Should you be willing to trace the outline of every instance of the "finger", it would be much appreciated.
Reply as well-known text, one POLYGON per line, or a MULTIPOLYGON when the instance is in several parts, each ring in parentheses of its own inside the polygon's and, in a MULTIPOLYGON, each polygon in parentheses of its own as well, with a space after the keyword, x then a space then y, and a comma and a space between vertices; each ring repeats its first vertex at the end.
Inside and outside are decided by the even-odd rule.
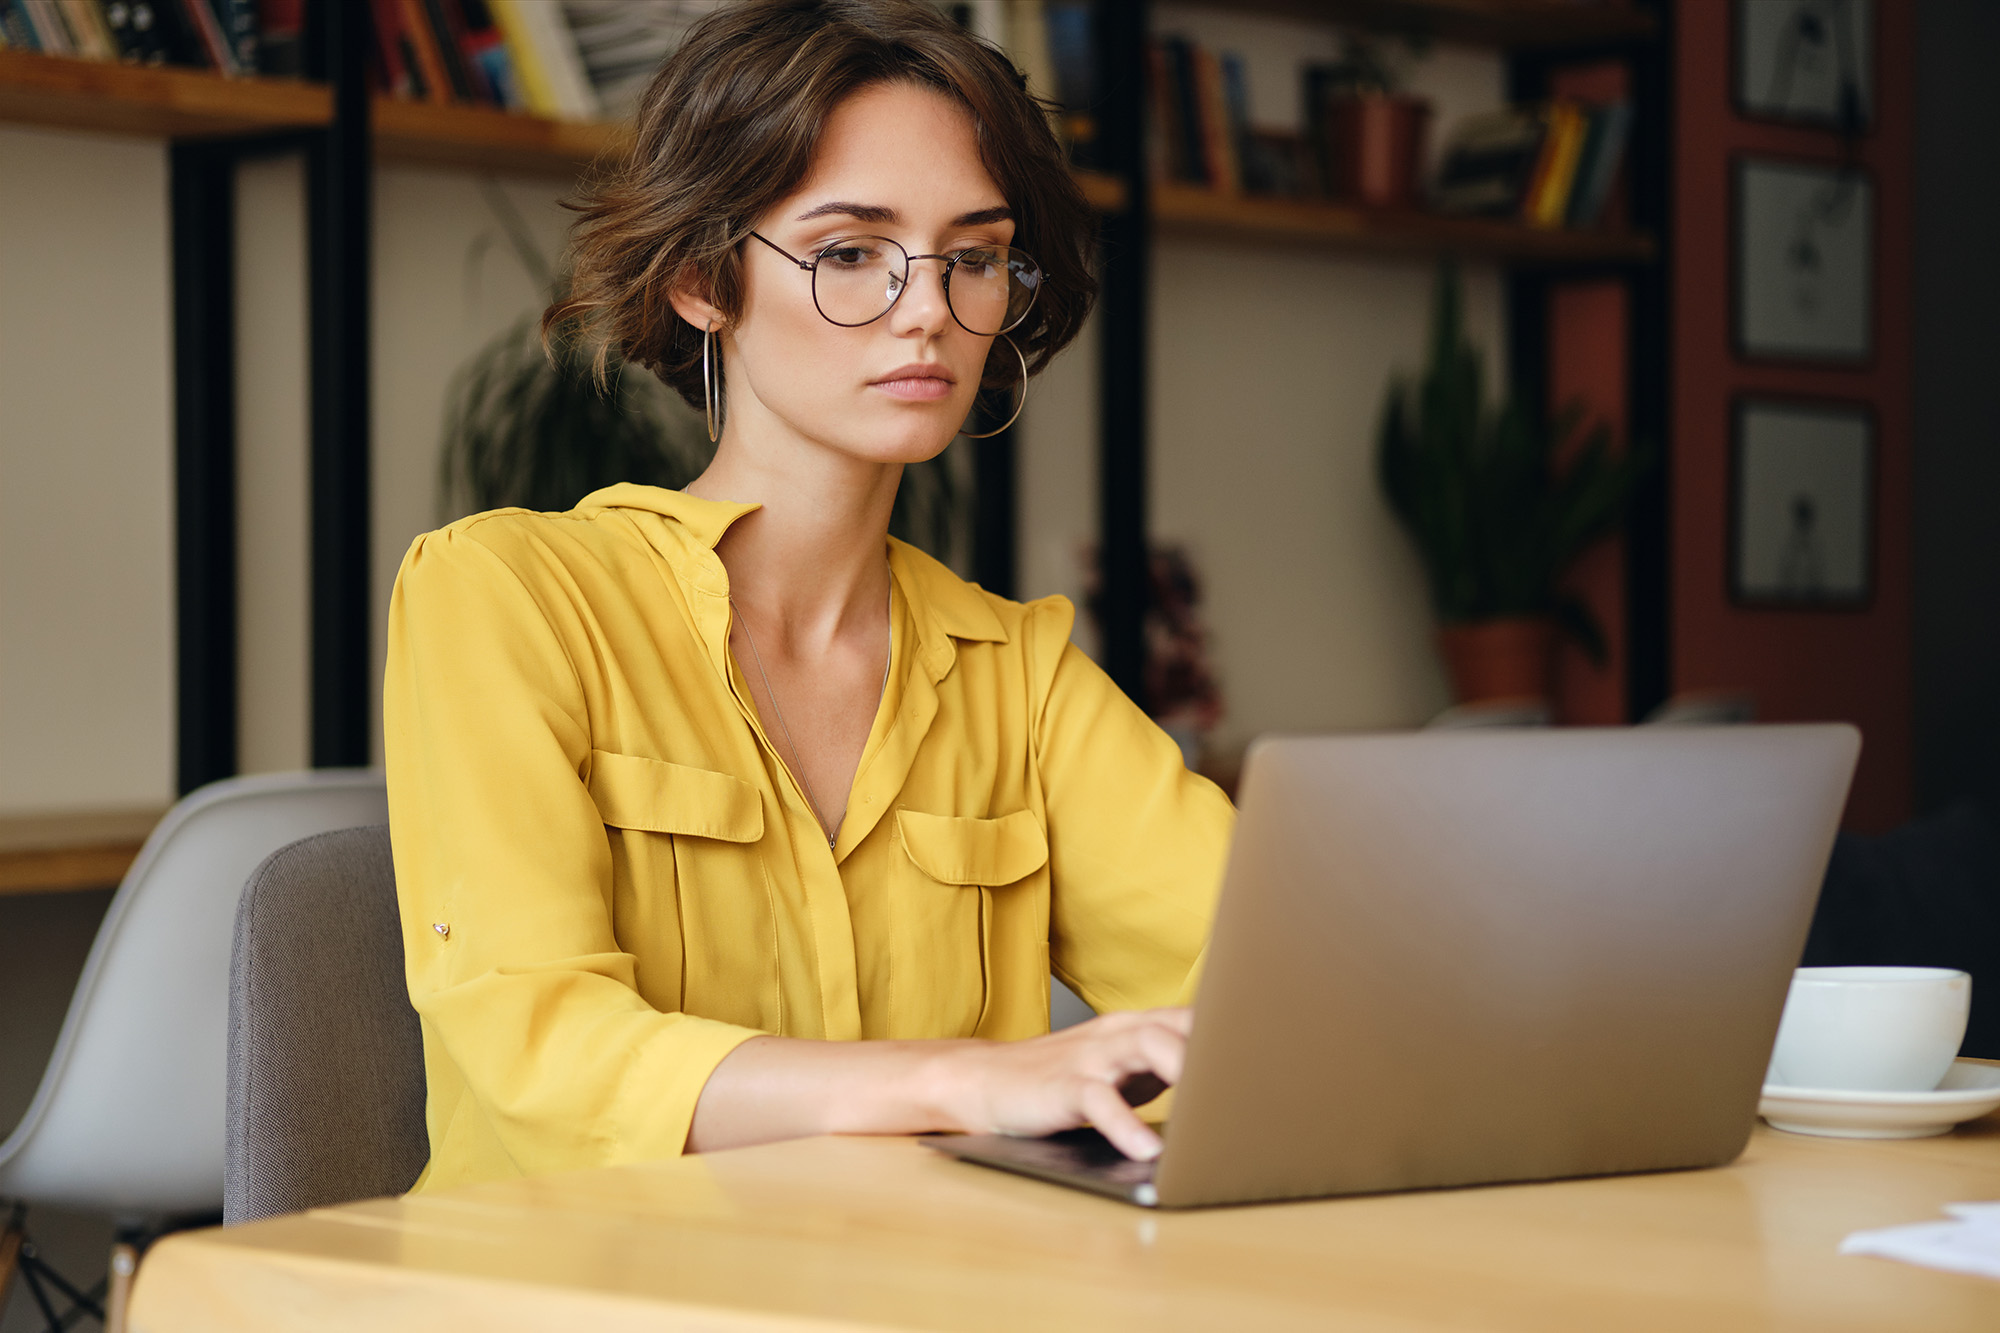
POLYGON ((1134 1034, 1149 1069, 1168 1085, 1178 1084, 1185 1064, 1186 1036, 1180 1030, 1162 1025, 1148 1025, 1134 1034))
POLYGON ((1110 1084, 1092 1081, 1085 1084, 1080 1097, 1081 1108, 1089 1122, 1126 1157, 1141 1161, 1151 1161, 1158 1157, 1163 1147, 1160 1137, 1139 1118, 1110 1084))

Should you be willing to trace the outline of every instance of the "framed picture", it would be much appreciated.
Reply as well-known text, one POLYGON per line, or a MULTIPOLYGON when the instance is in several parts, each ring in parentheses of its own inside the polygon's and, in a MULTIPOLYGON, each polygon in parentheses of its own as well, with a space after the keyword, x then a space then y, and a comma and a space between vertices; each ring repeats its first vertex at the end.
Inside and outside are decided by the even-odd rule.
POLYGON ((1874 419, 1868 408, 1855 404, 1748 398, 1737 401, 1732 463, 1729 567, 1731 599, 1742 605, 1783 608, 1856 609, 1867 605, 1873 593, 1874 419))
POLYGON ((1736 162, 1734 234, 1734 319, 1737 350, 1746 357, 1848 363, 1866 362, 1873 351, 1874 183, 1865 170, 1857 167, 1745 158, 1736 162))
POLYGON ((1745 116, 1822 125, 1854 134, 1872 127, 1874 110, 1874 0, 1736 0, 1735 83, 1737 108, 1745 116))

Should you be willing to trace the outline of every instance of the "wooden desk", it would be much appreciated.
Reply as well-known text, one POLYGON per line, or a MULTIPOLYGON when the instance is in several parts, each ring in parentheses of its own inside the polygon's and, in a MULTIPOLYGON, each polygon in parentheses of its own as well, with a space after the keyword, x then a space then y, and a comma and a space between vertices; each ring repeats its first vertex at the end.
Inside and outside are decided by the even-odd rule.
POLYGON ((1878 1142, 1799 1138, 1760 1127, 1743 1159, 1723 1170, 1159 1214, 948 1160, 903 1139, 818 1139, 649 1165, 479 1186, 402 1200, 379 1200, 166 1239, 141 1265, 129 1326, 140 1333, 252 1330, 823 1330, 1443 1330, 1920 1330, 2000 1330, 2000 1283, 1835 1253, 1848 1231, 1934 1218, 1947 1201, 2000 1198, 2000 1115, 1936 1140, 1878 1142))

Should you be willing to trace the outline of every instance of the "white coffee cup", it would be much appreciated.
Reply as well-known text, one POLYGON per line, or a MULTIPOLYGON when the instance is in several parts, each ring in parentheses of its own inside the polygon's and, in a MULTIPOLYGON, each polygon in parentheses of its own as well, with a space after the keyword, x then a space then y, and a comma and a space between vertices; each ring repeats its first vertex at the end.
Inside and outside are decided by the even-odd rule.
POLYGON ((1766 1081, 1788 1087, 1869 1091, 1928 1091, 1934 1089, 1951 1066, 1963 1040, 1969 1011, 1972 978, 1960 970, 1918 967, 1854 966, 1798 968, 1791 983, 1766 1081))

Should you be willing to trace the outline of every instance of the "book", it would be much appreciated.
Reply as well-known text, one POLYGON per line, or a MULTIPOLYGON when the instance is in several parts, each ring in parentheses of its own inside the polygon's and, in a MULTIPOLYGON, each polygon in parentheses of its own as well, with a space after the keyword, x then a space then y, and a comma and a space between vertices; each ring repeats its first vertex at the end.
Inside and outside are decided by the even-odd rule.
POLYGON ((102 11, 93 0, 60 0, 60 8, 77 56, 94 61, 115 61, 119 54, 118 46, 107 25, 102 11))
POLYGON ((1587 124, 1585 113, 1575 103, 1560 99, 1550 102, 1545 111, 1546 126, 1542 150, 1520 209, 1522 221, 1539 228, 1559 228, 1563 223, 1587 124))
POLYGON ((1305 164, 1310 170, 1310 177, 1303 182, 1307 193, 1326 196, 1336 193, 1341 174, 1337 138, 1332 129, 1333 102, 1351 89, 1352 79, 1344 66, 1336 64, 1309 64, 1301 70, 1303 105, 1305 113, 1303 137, 1306 148, 1305 164))
POLYGON ((235 73, 233 57, 214 12, 207 0, 178 0, 178 11, 183 24, 193 40, 189 45, 189 55, 199 52, 199 60, 190 62, 228 74, 235 73))
POLYGON ((1050 0, 1044 7, 1045 26, 1056 96, 1063 109, 1061 131, 1075 165, 1086 168, 1096 165, 1095 75, 1092 6, 1072 0, 1050 0))
POLYGON ((407 66, 422 84, 421 99, 434 103, 447 103, 452 100, 454 89, 435 36, 424 10, 424 0, 398 0, 403 48, 407 66))
POLYGON ((526 24, 515 12, 517 0, 488 0, 488 10, 502 36, 517 83, 517 89, 525 109, 537 115, 553 117, 559 112, 545 72, 531 42, 526 24))
POLYGON ((1173 93, 1166 51, 1156 40, 1147 43, 1147 165, 1149 178, 1158 181, 1174 178, 1177 173, 1177 152, 1175 144, 1173 93))
POLYGON ((569 38, 598 106, 597 115, 614 120, 629 117, 656 76, 662 62, 683 44, 688 29, 713 7, 704 0, 668 0, 660 4, 634 5, 628 0, 562 0, 561 12, 567 22, 569 38))
POLYGON ((381 80, 382 90, 392 96, 421 100, 424 94, 416 85, 411 74, 411 59, 403 38, 400 0, 369 0, 374 41, 374 65, 381 80))
POLYGON ((1196 81, 1193 44, 1185 37, 1166 37, 1161 44, 1165 53, 1169 95, 1173 178, 1190 184, 1208 185, 1214 177, 1206 155, 1196 81))
POLYGON ((483 82, 487 98, 491 104, 510 109, 519 108, 522 104, 504 37, 483 0, 456 0, 463 53, 476 79, 483 82))
POLYGON ((1215 54, 1201 47, 1193 47, 1190 52, 1192 63, 1204 161, 1207 168, 1206 185, 1228 196, 1242 193, 1242 180, 1229 115, 1220 64, 1215 54))
POLYGON ((1433 193, 1433 206, 1443 213, 1509 218, 1518 215, 1541 158, 1547 126, 1542 107, 1516 106, 1476 115, 1460 122, 1449 139, 1433 193))
POLYGON ((1226 51, 1219 59, 1226 128, 1235 164, 1235 173, 1238 190, 1251 193, 1274 193, 1270 170, 1257 149, 1250 123, 1247 68, 1240 54, 1226 51))
POLYGON ((230 72, 241 74, 255 73, 258 66, 257 48, 259 39, 256 0, 211 0, 219 30, 230 55, 230 72))
POLYGON ((1590 228, 1599 224, 1609 202, 1625 154, 1633 119, 1632 103, 1622 101, 1594 109, 1565 224, 1573 228, 1590 228))
POLYGON ((256 19, 259 33, 254 65, 261 74, 282 77, 298 77, 304 73, 303 52, 304 0, 256 0, 256 19))
MULTIPOLYGON (((489 0, 489 6, 508 42, 518 68, 526 69, 532 59, 546 92, 548 109, 543 114, 574 120, 592 120, 602 115, 602 104, 584 66, 579 48, 561 6, 549 0, 489 0)), ((534 80, 525 79, 532 106, 534 80)))
POLYGON ((77 53, 56 0, 22 0, 27 19, 34 32, 38 49, 44 53, 60 56, 73 56, 77 53))
POLYGON ((449 84, 453 100, 464 103, 485 102, 483 79, 477 79, 465 52, 463 27, 448 0, 421 0, 423 21, 449 84))
POLYGON ((32 52, 41 50, 33 26, 28 17, 22 0, 0 0, 0 37, 7 47, 32 52))

